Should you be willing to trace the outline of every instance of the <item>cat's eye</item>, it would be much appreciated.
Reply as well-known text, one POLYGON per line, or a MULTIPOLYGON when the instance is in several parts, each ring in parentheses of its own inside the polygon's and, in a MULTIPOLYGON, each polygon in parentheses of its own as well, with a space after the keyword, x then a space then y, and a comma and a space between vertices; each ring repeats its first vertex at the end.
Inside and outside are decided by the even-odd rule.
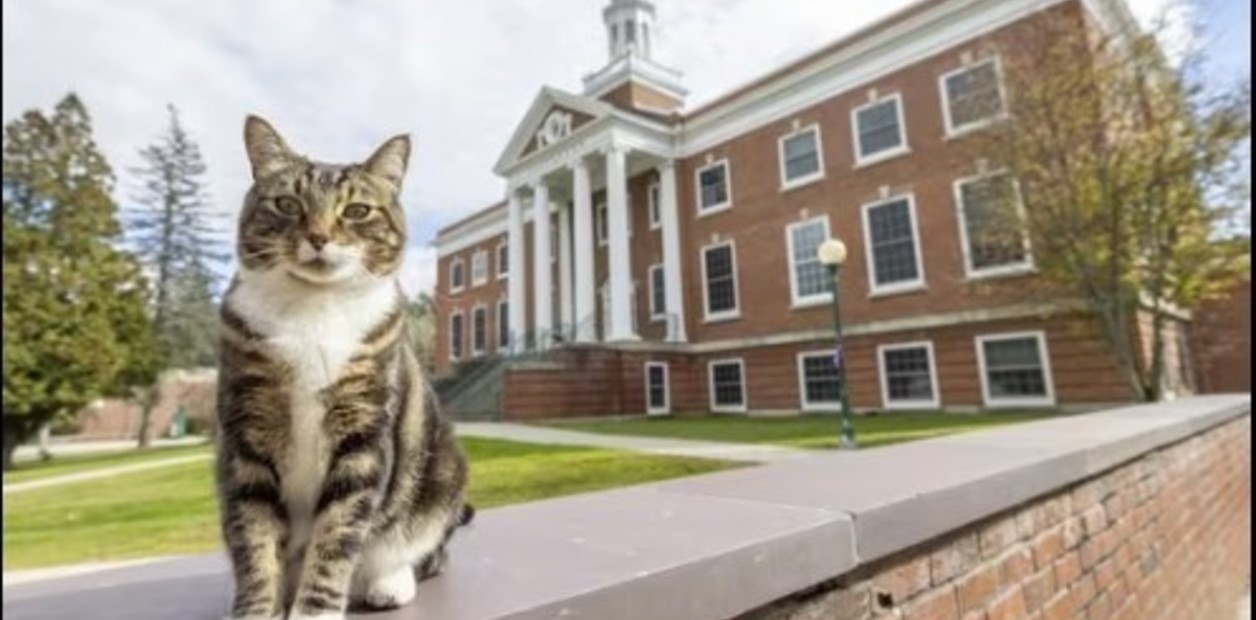
POLYGON ((365 219, 371 214, 373 209, 368 205, 360 203, 353 203, 346 206, 342 211, 342 215, 345 219, 352 220, 361 220, 365 219))
POLYGON ((295 198, 286 196, 278 198, 274 202, 274 209, 285 216, 294 217, 299 216, 303 210, 301 203, 295 198))

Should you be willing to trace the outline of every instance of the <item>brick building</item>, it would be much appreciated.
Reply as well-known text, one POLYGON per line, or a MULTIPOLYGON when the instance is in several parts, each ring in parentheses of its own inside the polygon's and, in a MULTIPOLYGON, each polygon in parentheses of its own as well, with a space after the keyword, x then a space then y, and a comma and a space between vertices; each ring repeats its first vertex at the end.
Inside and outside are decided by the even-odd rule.
MULTIPOLYGON (((982 241, 983 203, 1017 185, 965 150, 965 138, 1007 115, 999 50, 1048 16, 1075 20, 1078 28, 1126 29, 1134 23, 1121 0, 924 0, 696 109, 686 109, 681 74, 662 65, 652 54, 656 9, 646 0, 614 0, 603 11, 610 61, 584 79, 580 94, 544 86, 527 111, 493 169, 506 183, 505 199, 439 231, 437 372, 455 386, 460 373, 492 378, 460 382, 512 418, 702 411, 759 413, 834 410, 838 404, 831 312, 831 280, 815 255, 820 242, 840 237, 850 250, 839 283, 852 404, 858 409, 957 409, 1091 405, 1132 400, 1133 392, 1090 319, 1067 301, 1046 301, 1025 294, 1035 277, 1033 252, 1027 243, 982 241)), ((1180 378, 1190 369, 1172 365, 1180 378)))

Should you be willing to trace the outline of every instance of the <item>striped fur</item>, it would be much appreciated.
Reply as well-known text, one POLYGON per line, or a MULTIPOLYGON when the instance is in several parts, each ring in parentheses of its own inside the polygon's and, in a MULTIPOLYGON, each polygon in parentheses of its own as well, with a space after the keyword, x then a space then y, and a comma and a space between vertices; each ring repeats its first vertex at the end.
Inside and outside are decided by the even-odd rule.
POLYGON ((254 176, 240 219, 238 249, 241 266, 223 303, 218 415, 217 476, 224 538, 235 573, 232 619, 340 620, 350 604, 372 608, 400 607, 414 596, 416 579, 436 575, 446 559, 445 544, 456 528, 467 523, 473 511, 463 500, 469 470, 448 421, 441 417, 404 333, 405 314, 396 281, 405 243, 405 217, 397 200, 410 148, 405 136, 391 139, 364 163, 341 166, 314 163, 292 152, 266 122, 250 116, 244 133, 254 176))

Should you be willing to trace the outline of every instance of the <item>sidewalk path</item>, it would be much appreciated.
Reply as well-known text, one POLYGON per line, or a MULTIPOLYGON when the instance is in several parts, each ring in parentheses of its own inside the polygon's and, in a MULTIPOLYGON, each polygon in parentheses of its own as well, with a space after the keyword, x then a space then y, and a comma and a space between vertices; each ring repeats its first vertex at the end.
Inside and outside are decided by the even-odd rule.
POLYGON ((467 423, 457 423, 456 428, 458 435, 532 443, 587 446, 654 454, 764 463, 817 455, 815 451, 771 445, 729 443, 601 434, 564 430, 555 428, 508 423, 467 423))
POLYGON ((143 471, 210 459, 213 454, 198 454, 188 456, 152 461, 114 467, 110 467, 70 474, 45 478, 26 482, 7 484, 3 485, 3 495, 6 496, 27 491, 54 486, 109 477, 143 471))
MULTIPOLYGON (((122 440, 53 442, 48 446, 54 457, 62 456, 105 453, 131 450, 136 447, 136 439, 122 440)), ((196 445, 207 442, 207 438, 198 436, 192 436, 179 439, 154 439, 149 446, 154 448, 196 445)), ((37 445, 21 445, 16 450, 14 456, 16 462, 36 460, 39 455, 37 445)))

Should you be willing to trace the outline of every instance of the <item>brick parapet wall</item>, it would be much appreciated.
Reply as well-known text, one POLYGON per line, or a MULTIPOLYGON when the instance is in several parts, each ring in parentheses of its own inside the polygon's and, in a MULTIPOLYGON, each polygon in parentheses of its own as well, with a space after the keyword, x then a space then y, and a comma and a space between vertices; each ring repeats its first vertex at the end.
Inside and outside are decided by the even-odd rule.
POLYGON ((1251 417, 1247 416, 1215 429, 1150 453, 1107 472, 947 536, 877 562, 809 592, 741 616, 737 620, 867 620, 881 617, 905 620, 1229 620, 1251 577, 1251 417))

